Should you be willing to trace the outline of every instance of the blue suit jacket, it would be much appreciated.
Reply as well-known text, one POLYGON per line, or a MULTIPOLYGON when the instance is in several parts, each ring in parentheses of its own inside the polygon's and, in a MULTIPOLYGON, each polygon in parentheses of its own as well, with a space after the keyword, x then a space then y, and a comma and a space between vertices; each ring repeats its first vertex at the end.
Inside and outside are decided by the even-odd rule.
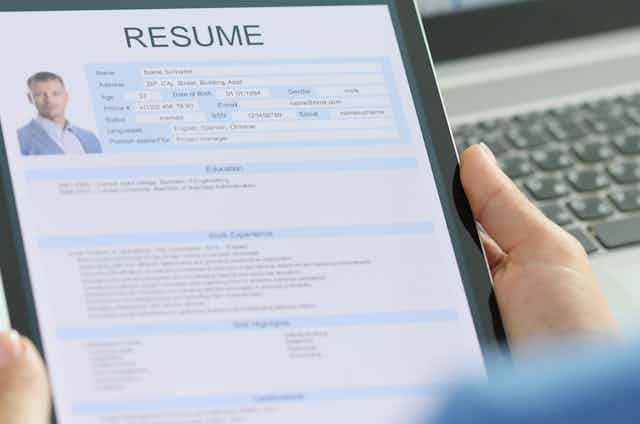
POLYGON ((600 351, 596 348, 583 357, 572 348, 551 362, 532 361, 528 368, 514 367, 519 370, 513 373, 513 368, 504 370, 488 384, 470 386, 458 389, 450 398, 448 403, 437 419, 428 421, 432 424, 473 424, 480 423, 503 424, 565 424, 569 423, 586 424, 614 423, 619 424, 635 424, 640 422, 640 404, 637 397, 640 392, 640 344, 625 345, 612 340, 611 345, 618 345, 618 351, 600 351))
MULTIPOLYGON (((60 155, 64 153, 57 143, 56 143, 34 119, 17 131, 21 153, 26 156, 33 155, 60 155)), ((71 130, 80 142, 85 152, 91 154, 102 153, 102 149, 99 141, 95 135, 91 132, 77 127, 71 127, 71 130)))

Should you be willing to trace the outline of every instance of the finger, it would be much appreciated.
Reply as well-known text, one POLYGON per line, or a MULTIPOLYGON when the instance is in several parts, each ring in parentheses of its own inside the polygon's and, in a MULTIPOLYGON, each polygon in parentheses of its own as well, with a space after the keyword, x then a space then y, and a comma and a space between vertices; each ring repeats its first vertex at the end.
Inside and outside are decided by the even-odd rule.
POLYGON ((551 237, 558 238, 558 230, 526 197, 518 188, 500 169, 493 155, 485 145, 476 145, 466 150, 461 157, 461 179, 475 217, 505 253, 509 254, 515 247, 526 241, 528 246, 534 248, 549 241, 551 237))
POLYGON ((482 231, 481 230, 480 235, 487 258, 488 263, 492 273, 504 261, 505 254, 502 250, 497 244, 489 235, 482 231))
POLYGON ((38 352, 29 340, 13 332, 0 333, 0 423, 47 424, 50 420, 50 397, 46 371, 38 352))

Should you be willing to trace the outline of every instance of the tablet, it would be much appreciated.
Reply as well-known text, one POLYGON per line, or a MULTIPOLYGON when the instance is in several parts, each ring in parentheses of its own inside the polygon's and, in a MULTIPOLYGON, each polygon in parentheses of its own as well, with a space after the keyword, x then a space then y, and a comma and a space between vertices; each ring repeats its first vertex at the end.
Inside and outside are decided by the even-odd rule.
POLYGON ((343 1, 67 0, 9 1, 0 5, 0 90, 2 209, 0 219, 2 269, 12 325, 36 341, 49 366, 57 421, 64 424, 321 423, 418 423, 437 405, 445 386, 461 376, 489 377, 484 354, 497 345, 503 332, 492 299, 491 282, 476 230, 458 179, 456 156, 415 3, 403 0, 343 1))

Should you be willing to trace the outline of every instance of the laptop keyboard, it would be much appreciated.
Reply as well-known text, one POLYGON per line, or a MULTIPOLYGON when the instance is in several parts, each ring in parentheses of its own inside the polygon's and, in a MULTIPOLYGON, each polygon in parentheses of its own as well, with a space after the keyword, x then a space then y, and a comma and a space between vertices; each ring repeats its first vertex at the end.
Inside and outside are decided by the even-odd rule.
POLYGON ((503 169, 549 218, 564 227, 581 242, 589 254, 606 251, 640 243, 640 93, 624 97, 606 98, 591 102, 459 126, 454 129, 454 137, 461 150, 482 141, 492 149, 503 169))

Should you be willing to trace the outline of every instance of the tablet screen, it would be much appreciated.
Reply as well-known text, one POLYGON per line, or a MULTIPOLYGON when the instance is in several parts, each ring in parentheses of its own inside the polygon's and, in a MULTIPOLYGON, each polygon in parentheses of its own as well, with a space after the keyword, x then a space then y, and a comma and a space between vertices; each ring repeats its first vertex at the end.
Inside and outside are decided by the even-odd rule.
POLYGON ((50 368, 57 416, 61 423, 119 424, 250 423, 419 423, 436 404, 443 387, 458 375, 485 374, 482 355, 443 212, 417 114, 389 7, 374 5, 161 10, 38 12, 0 13, 1 48, 0 117, 43 346, 50 368))

